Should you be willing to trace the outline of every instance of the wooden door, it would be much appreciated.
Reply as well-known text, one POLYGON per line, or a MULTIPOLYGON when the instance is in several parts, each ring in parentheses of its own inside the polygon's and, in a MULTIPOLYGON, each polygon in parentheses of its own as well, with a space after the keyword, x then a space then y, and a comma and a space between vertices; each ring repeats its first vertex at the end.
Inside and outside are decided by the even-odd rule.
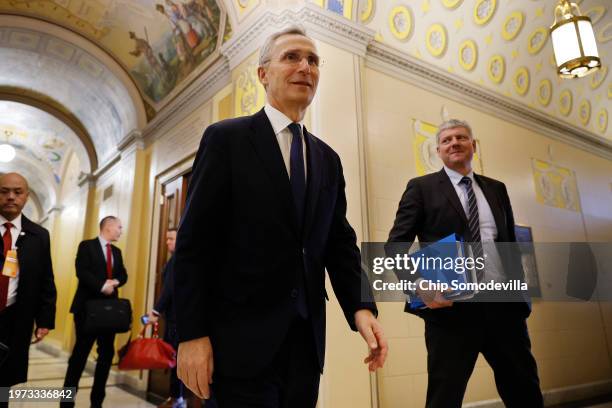
MULTIPOLYGON (((162 195, 160 201, 160 224, 158 247, 158 254, 156 263, 155 286, 155 299, 157 300, 161 292, 163 283, 162 274, 164 267, 170 256, 169 252, 166 245, 166 234, 169 228, 177 228, 185 205, 187 188, 191 173, 186 173, 175 178, 167 182, 162 185, 162 195)), ((153 401, 164 401, 169 395, 170 374, 169 370, 151 370, 149 375, 148 394, 149 399, 153 401)), ((161 336, 165 327, 165 323, 164 318, 160 319, 159 331, 161 336)))

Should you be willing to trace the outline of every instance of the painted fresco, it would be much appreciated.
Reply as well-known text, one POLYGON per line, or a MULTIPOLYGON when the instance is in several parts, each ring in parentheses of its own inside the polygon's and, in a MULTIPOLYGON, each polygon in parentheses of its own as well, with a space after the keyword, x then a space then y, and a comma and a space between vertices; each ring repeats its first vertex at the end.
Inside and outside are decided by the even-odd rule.
POLYGON ((132 75, 142 92, 154 107, 159 108, 165 98, 178 88, 182 80, 201 71, 221 44, 231 33, 222 1, 210 0, 0 0, 0 12, 8 10, 22 14, 42 17, 81 33, 111 51, 132 75))

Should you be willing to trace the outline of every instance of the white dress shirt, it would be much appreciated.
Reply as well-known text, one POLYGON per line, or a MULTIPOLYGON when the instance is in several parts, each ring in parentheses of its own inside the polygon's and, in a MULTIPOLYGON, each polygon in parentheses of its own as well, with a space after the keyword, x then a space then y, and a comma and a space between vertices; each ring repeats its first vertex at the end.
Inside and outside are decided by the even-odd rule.
MULTIPOLYGON (((20 213, 13 221, 9 221, 4 217, 0 214, 0 236, 3 236, 6 230, 4 223, 9 222, 14 226, 11 228, 12 246, 11 250, 16 248, 16 243, 22 231, 22 216, 20 213)), ((10 306, 16 302, 17 298, 17 293, 19 278, 19 271, 15 278, 10 278, 9 282, 7 302, 6 306, 10 306)))
MULTIPOLYGON (((286 116, 286 115, 267 103, 264 107, 264 110, 271 124, 276 136, 287 172, 288 175, 291 176, 290 167, 290 153, 293 135, 287 126, 294 122, 286 116)), ((302 136, 302 145, 303 149, 305 176, 307 175, 306 146, 303 134, 303 125, 300 121, 300 129, 302 136)))
MULTIPOLYGON (((474 173, 471 171, 466 177, 470 178, 472 182, 472 187, 476 198, 479 217, 479 226, 485 261, 485 268, 484 281, 494 280, 497 282, 502 282, 506 280, 503 272, 503 268, 499 254, 495 246, 495 240, 497 237, 498 233, 494 217, 489 204, 481 188, 474 178, 474 173)), ((466 187, 460 183, 463 175, 445 166, 444 167, 445 171, 450 179, 462 205, 467 218, 469 219, 469 207, 466 187)))
MULTIPOLYGON (((102 253, 103 251, 105 261, 107 261, 107 252, 106 245, 111 243, 100 236, 98 238, 102 248, 102 253)), ((100 290, 100 292, 102 292, 108 287, 113 285, 109 283, 108 283, 105 282, 103 286, 100 290)), ((114 265, 114 258, 112 254, 112 248, 111 250, 111 265, 114 265)))

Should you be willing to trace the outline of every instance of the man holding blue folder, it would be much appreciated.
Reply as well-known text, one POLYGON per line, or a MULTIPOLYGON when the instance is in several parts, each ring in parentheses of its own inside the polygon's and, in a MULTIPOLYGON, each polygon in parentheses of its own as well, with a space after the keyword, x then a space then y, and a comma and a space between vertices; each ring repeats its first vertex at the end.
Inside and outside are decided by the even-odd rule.
MULTIPOLYGON (((488 252, 482 248, 494 247, 494 242, 515 242, 513 213, 505 185, 499 181, 475 174, 472 169, 472 160, 476 147, 471 128, 467 122, 453 119, 441 124, 437 134, 437 151, 445 167, 438 172, 410 180, 400 202, 393 228, 390 232, 387 249, 397 247, 398 243, 412 243, 417 236, 420 243, 433 243, 455 234, 470 243, 474 257, 484 256, 487 261, 477 281, 524 279, 519 256, 506 256, 495 248, 488 252)), ((417 289, 417 294, 427 307, 413 310, 408 303, 405 311, 421 316, 425 322, 425 337, 428 354, 428 385, 426 407, 461 407, 467 384, 478 356, 481 352, 494 371, 497 390, 507 407, 542 407, 543 403, 535 359, 532 355, 526 320, 530 313, 530 305, 527 301, 484 303, 477 296, 470 302, 451 302, 441 292, 417 289)))

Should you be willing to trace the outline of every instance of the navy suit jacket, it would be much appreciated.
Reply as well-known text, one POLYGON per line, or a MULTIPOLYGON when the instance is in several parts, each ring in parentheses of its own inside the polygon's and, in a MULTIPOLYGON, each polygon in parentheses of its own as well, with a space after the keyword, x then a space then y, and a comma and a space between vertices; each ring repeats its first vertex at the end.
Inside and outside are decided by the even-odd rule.
POLYGON ((345 183, 340 158, 328 145, 304 130, 307 152, 307 204, 303 230, 299 229, 289 178, 272 126, 263 109, 254 115, 215 123, 207 128, 194 162, 192 179, 189 186, 185 211, 179 227, 174 257, 176 317, 179 340, 184 341, 210 335, 215 359, 215 370, 230 376, 253 377, 270 364, 296 316, 294 293, 303 274, 305 282, 307 305, 317 350, 319 367, 323 368, 325 341, 325 268, 350 327, 355 331, 354 312, 364 308, 377 311, 365 285, 366 297, 362 298, 362 274, 355 232, 346 219, 345 183))
POLYGON ((175 324, 175 302, 173 301, 174 293, 173 257, 171 257, 165 265, 162 275, 162 288, 160 296, 154 306, 154 310, 159 313, 164 315, 166 319, 166 324, 173 325, 175 324))
MULTIPOLYGON (((109 297, 101 292, 101 290, 107 278, 106 271, 106 260, 98 237, 92 239, 82 241, 79 245, 75 262, 78 285, 71 307, 70 312, 74 314, 84 311, 85 303, 91 299, 101 299, 109 297)), ((127 273, 123 263, 121 250, 112 244, 111 248, 113 259, 112 278, 119 280, 119 287, 123 286, 127 281, 127 273)), ((116 289, 110 297, 117 297, 117 291, 116 289)))

